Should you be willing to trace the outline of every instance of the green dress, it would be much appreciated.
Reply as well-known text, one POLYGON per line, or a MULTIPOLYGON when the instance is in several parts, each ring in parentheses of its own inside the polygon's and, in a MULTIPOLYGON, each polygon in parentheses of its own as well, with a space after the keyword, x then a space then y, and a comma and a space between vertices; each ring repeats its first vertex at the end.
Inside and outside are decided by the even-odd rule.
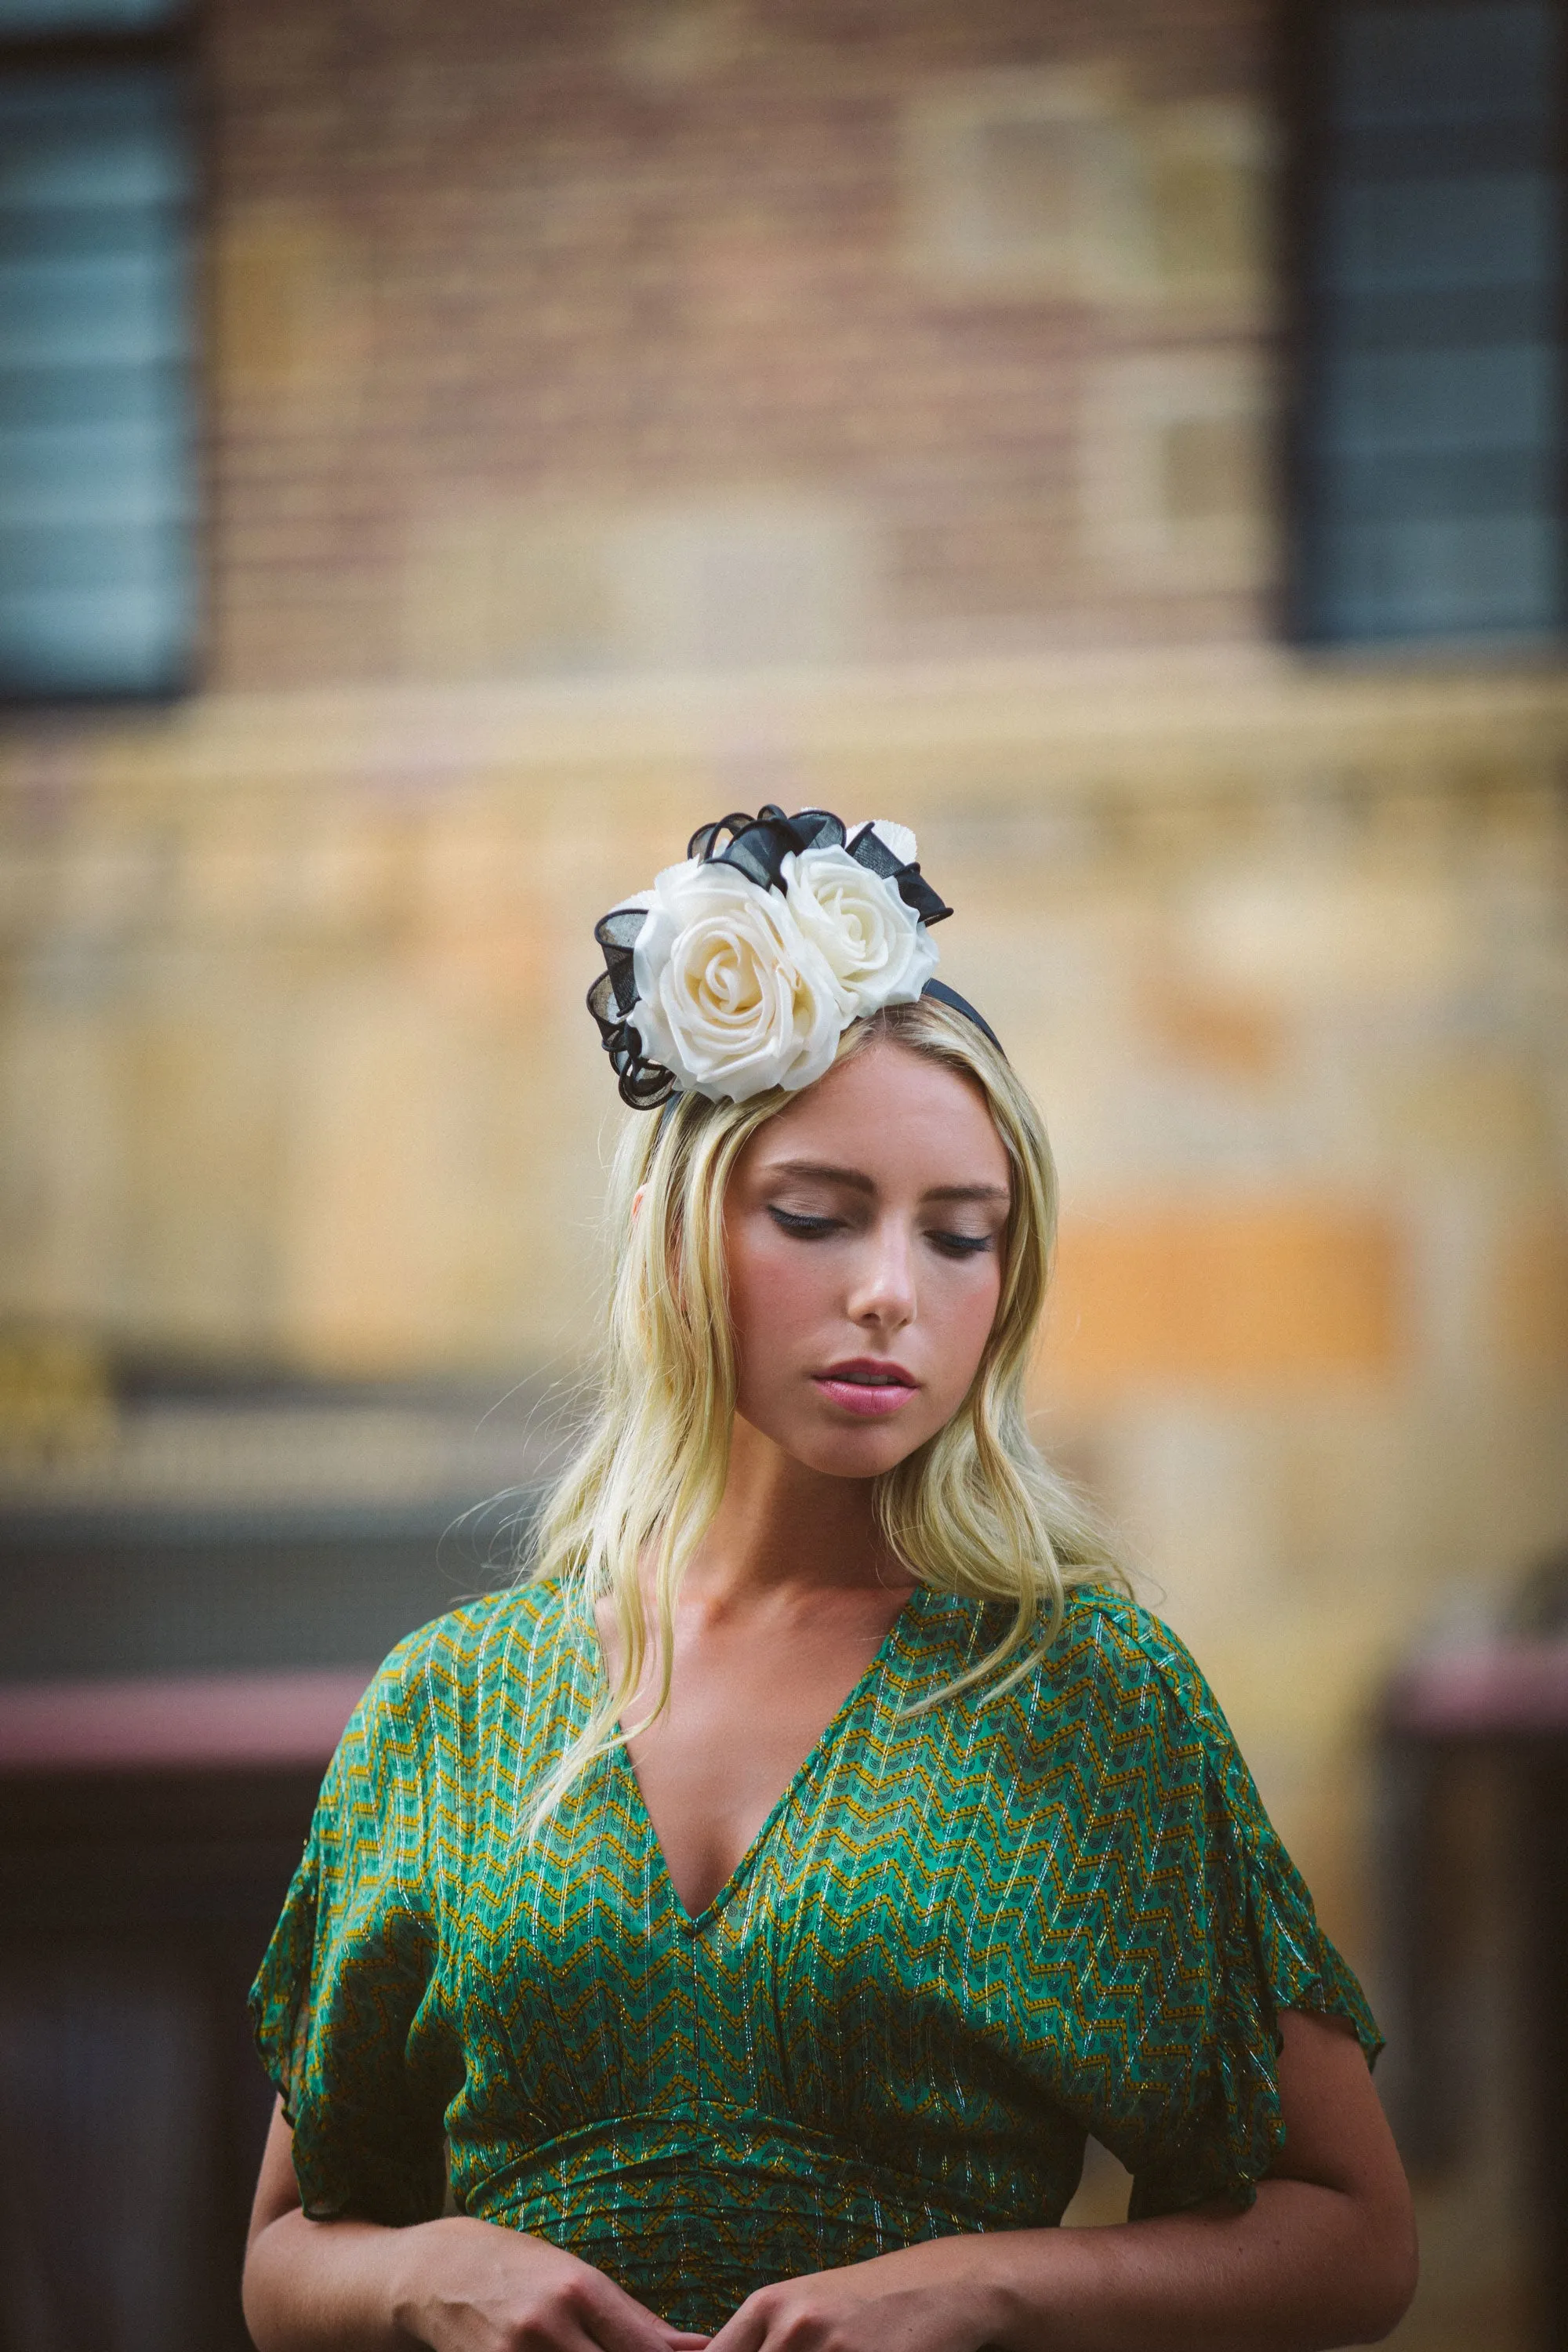
POLYGON ((945 2234, 1056 2223, 1075 2189, 1089 2133, 1134 2174, 1133 2213, 1156 2214, 1220 2196, 1246 2204, 1280 2145, 1277 2013, 1284 2006, 1340 2015, 1375 2054, 1376 2026, 1265 1814, 1219 1708, 1186 1651, 1159 1621, 1125 1599, 1082 1589, 1041 1663, 1001 1697, 969 1691, 921 1716, 907 1711, 995 1641, 1008 1612, 918 1590, 717 1898, 695 1919, 678 1900, 626 1754, 603 1757, 534 1840, 526 1832, 531 1794, 603 1685, 595 1633, 558 1586, 542 1582, 464 1608, 405 1641, 363 1699, 329 1769, 307 1850, 251 1998, 259 2046, 289 2114, 304 2211, 408 2223, 456 2209, 564 2245, 674 2323, 711 2331, 757 2286, 945 2234))

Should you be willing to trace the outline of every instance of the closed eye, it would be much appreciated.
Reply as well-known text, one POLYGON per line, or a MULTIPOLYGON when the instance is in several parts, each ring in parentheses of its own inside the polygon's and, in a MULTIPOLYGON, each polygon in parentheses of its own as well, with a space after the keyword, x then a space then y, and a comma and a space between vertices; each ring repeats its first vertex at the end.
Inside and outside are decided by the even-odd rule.
POLYGON ((952 1232, 939 1231, 929 1234, 927 1237, 941 1254, 955 1258, 965 1258, 992 1251, 994 1245, 991 1235, 968 1235, 952 1232))
POLYGON ((820 1239, 843 1227, 844 1221, 825 1215, 791 1212, 774 1204, 769 1204, 769 1213, 781 1230, 796 1237, 810 1240, 820 1239))

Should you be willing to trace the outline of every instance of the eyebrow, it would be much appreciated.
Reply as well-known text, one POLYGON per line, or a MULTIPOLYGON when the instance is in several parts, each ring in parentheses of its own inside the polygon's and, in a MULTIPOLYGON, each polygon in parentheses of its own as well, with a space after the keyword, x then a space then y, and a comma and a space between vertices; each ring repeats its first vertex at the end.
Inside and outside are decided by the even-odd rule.
MULTIPOLYGON (((794 1176, 837 1183, 868 1195, 876 1192, 876 1182, 862 1171, 830 1164, 802 1160, 790 1160, 774 1164, 769 1172, 775 1176, 794 1176)), ((985 1184, 931 1186, 921 1197, 925 1201, 991 1202, 1009 1202, 1011 1195, 1006 1188, 985 1184)))

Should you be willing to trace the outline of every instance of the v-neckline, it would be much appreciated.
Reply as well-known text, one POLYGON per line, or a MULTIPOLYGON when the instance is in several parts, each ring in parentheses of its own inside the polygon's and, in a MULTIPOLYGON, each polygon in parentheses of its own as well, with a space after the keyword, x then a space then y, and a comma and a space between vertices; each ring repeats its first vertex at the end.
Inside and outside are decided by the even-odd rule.
MULTIPOLYGON (((640 1817, 655 1872, 683 1929, 693 1934, 701 1930, 729 1902, 748 1874, 774 1825, 825 1754, 836 1742, 847 1722, 899 1645, 902 1631, 928 1590, 917 1583, 903 1601, 868 1663, 784 1786, 731 1873, 700 1912, 690 1913, 679 1892, 626 1742, 617 1722, 616 1745, 606 1762, 628 1782, 632 1807, 640 1817)), ((592 1656, 600 1681, 607 1683, 607 1670, 597 1628, 590 1615, 588 1625, 592 1656)))

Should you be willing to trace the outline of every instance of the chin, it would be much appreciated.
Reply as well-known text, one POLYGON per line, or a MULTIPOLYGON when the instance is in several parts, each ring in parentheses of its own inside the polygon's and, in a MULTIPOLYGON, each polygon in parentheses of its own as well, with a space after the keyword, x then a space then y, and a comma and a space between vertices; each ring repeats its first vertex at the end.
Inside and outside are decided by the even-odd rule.
POLYGON ((780 1440, 785 1450, 808 1467, 825 1475, 860 1479, 880 1476, 896 1468, 935 1433, 925 1430, 910 1433, 885 1427, 878 1430, 856 1429, 798 1433, 798 1443, 786 1438, 780 1440))

